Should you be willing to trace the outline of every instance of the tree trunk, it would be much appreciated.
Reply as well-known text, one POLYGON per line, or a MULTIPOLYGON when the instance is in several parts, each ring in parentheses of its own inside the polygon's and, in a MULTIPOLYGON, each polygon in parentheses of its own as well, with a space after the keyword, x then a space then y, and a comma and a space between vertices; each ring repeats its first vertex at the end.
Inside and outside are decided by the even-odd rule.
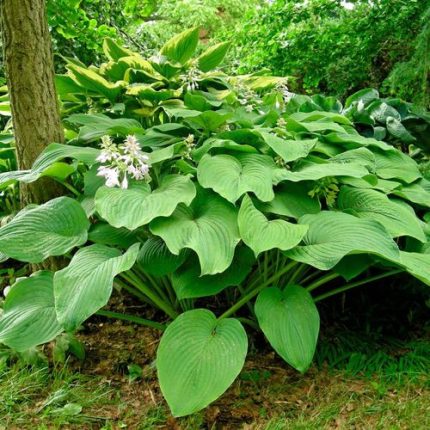
MULTIPOLYGON (((20 169, 30 169, 37 157, 48 144, 55 142, 63 142, 64 136, 54 82, 54 72, 52 48, 46 15, 45 0, 0 0, 0 8, 5 67, 11 104, 18 163, 20 169)), ((24 205, 31 203, 42 203, 60 194, 62 187, 51 180, 44 179, 32 184, 23 184, 21 188, 21 200, 24 205)))

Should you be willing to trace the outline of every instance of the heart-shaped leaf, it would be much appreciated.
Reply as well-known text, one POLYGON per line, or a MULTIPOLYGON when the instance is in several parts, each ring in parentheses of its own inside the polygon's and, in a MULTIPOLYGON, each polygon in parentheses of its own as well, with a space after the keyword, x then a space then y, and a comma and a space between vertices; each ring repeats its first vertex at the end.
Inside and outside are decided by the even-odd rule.
POLYGON ((112 292, 114 277, 120 273, 128 270, 132 267, 136 260, 140 245, 136 242, 123 255, 119 250, 102 245, 96 244, 80 249, 73 257, 68 267, 55 273, 54 282, 54 290, 57 316, 58 320, 67 331, 75 331, 79 325, 98 310, 107 304, 112 292))
POLYGON ((171 215, 180 202, 188 206, 194 198, 196 193, 195 187, 189 176, 175 175, 169 175, 164 178, 159 187, 152 191, 147 183, 143 182, 132 183, 128 189, 102 187, 97 190, 95 198, 95 206, 98 214, 116 228, 123 227, 133 230, 143 225, 147 224, 155 218, 162 216, 166 217, 171 215))
POLYGON ((247 192, 252 192, 262 201, 270 201, 274 198, 273 187, 274 179, 275 175, 280 173, 283 169, 278 168, 271 157, 263 155, 253 154, 241 154, 234 157, 230 155, 218 155, 212 156, 207 154, 201 158, 198 168, 198 178, 199 182, 203 187, 212 189, 234 204, 241 196, 247 192))
POLYGON ((76 201, 67 197, 61 197, 52 200, 40 206, 23 211, 10 222, 0 229, 0 251, 9 257, 22 261, 33 263, 38 263, 50 256, 56 256, 64 254, 76 246, 81 245, 87 241, 87 231, 89 227, 89 222, 81 205, 76 201))
POLYGON ((171 410, 172 414, 176 417, 188 415, 203 409, 225 392, 238 375, 244 365, 248 343, 246 333, 240 322, 235 319, 225 319, 218 321, 211 311, 203 309, 197 309, 183 313, 170 324, 162 337, 157 353, 157 369, 161 390, 171 410))
POLYGON ((398 247, 383 226, 377 221, 366 219, 361 219, 345 213, 328 211, 323 211, 318 214, 312 215, 306 215, 301 218, 298 223, 308 225, 309 229, 304 238, 305 245, 286 251, 286 255, 293 259, 310 265, 322 270, 328 270, 332 268, 345 256, 349 254, 372 254, 398 263, 400 256, 398 247))
POLYGON ((195 256, 191 256, 184 265, 181 266, 172 276, 172 284, 179 299, 206 297, 217 294, 226 288, 232 286, 240 285, 250 272, 255 261, 255 257, 249 248, 239 245, 236 249, 235 256, 230 267, 223 272, 215 275, 210 275, 200 276, 200 269, 198 260, 195 256))
POLYGON ((196 197, 189 207, 180 204, 169 218, 157 218, 151 222, 150 229, 152 233, 162 238, 171 252, 178 255, 182 249, 189 248, 195 251, 199 258, 202 275, 221 273, 229 267, 233 259, 235 247, 240 240, 237 224, 237 209, 231 204, 211 191, 199 189, 196 197))
POLYGON ((17 281, 12 287, 6 298, 3 309, 3 314, 0 319, 0 342, 18 351, 24 351, 38 345, 50 341, 62 332, 62 328, 57 320, 54 305, 53 280, 53 275, 51 272, 44 271, 37 272, 31 276, 17 281))
POLYGON ((276 352, 288 363, 300 372, 305 372, 311 364, 314 355, 318 337, 320 323, 319 314, 311 296, 304 288, 294 285, 288 285, 284 291, 274 287, 264 289, 259 295, 255 304, 255 311, 260 327, 276 352))
POLYGON ((290 223, 280 219, 269 221, 261 212, 256 209, 248 195, 246 195, 242 201, 238 216, 238 224, 241 237, 245 244, 251 248, 255 253, 257 257, 259 253, 275 248, 286 250, 293 248, 302 240, 308 229, 307 225, 299 225, 290 223))
POLYGON ((397 200, 391 200, 384 194, 371 189, 362 189, 343 186, 341 189, 337 201, 338 208, 343 211, 357 216, 363 218, 372 219, 380 222, 394 238, 402 236, 411 236, 425 243, 426 239, 422 228, 420 222, 413 209, 405 203, 397 200))

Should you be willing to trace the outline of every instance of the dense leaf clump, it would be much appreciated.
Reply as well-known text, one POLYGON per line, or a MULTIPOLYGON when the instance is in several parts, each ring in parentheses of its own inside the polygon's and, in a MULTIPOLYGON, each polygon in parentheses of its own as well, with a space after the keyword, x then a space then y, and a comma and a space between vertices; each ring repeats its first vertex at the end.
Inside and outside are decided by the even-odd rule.
MULTIPOLYGON (((364 93, 347 102, 345 109, 333 99, 302 98, 289 93, 284 79, 260 74, 229 76, 214 69, 226 54, 228 44, 220 43, 195 56, 200 31, 196 27, 170 39, 156 56, 145 58, 107 39, 104 44, 107 62, 96 68, 71 60, 66 74, 56 77, 69 141, 64 145, 53 143, 41 154, 31 171, 0 172, 0 188, 7 189, 18 181, 31 182, 45 175, 61 182, 70 194, 38 206, 25 208, 0 229, 0 255, 23 262, 39 263, 50 256, 64 255, 69 264, 57 273, 39 272, 11 286, 0 322, 0 342, 21 351, 51 340, 62 331, 71 332, 106 305, 115 287, 159 310, 163 322, 170 322, 161 340, 157 356, 157 368, 162 391, 175 416, 183 416, 204 408, 227 389, 243 367, 248 343, 244 325, 262 331, 276 352, 297 371, 305 372, 312 362, 319 331, 319 316, 315 302, 351 288, 404 271, 430 285, 429 221, 430 183, 406 148, 396 147, 398 140, 418 148, 429 148, 416 130, 408 131, 407 118, 398 113, 403 107, 364 93), (390 118, 394 119, 402 135, 394 134, 390 118), (390 134, 396 139, 389 143, 381 140, 390 134)), ((424 125, 427 118, 414 114, 424 125)))

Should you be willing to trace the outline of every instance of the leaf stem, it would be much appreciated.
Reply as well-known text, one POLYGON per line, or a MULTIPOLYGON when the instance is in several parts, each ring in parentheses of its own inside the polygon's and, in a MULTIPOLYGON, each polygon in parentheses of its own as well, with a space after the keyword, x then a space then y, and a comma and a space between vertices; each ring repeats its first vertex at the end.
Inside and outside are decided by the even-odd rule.
POLYGON ((226 318, 235 313, 239 309, 247 303, 261 291, 266 287, 280 278, 286 273, 287 273, 294 267, 299 263, 295 261, 292 261, 283 268, 278 272, 276 273, 265 282, 264 282, 258 287, 246 294, 237 302, 221 315, 218 319, 219 320, 226 318))
POLYGON ((363 280, 348 284, 330 291, 329 291, 314 298, 314 302, 318 302, 322 300, 335 295, 351 289, 368 283, 388 277, 405 271, 401 269, 397 269, 391 271, 374 276, 363 280))
POLYGON ((120 313, 104 310, 100 310, 96 312, 96 315, 122 320, 154 328, 160 330, 165 330, 167 326, 163 324, 148 320, 132 315, 120 313))
POLYGON ((322 285, 323 285, 340 276, 339 274, 335 273, 330 273, 328 274, 323 276, 318 279, 312 283, 307 287, 306 288, 307 291, 310 292, 322 285))

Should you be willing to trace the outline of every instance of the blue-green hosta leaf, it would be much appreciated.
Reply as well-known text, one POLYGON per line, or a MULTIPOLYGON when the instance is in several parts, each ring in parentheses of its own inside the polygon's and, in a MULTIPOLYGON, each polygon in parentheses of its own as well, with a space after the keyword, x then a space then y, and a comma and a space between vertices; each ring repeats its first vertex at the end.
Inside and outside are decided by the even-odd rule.
POLYGON ((239 320, 229 318, 218 321, 211 311, 204 309, 195 309, 182 314, 171 323, 163 335, 157 353, 156 363, 161 390, 171 410, 172 414, 176 417, 188 415, 203 409, 225 392, 238 375, 244 365, 248 344, 246 333, 239 320))
POLYGON ((69 251, 76 246, 81 245, 87 241, 87 231, 89 227, 89 222, 81 205, 76 201, 67 197, 61 197, 52 200, 40 206, 23 211, 10 222, 0 229, 0 251, 9 257, 21 261, 33 263, 38 263, 50 256, 62 255, 69 251))
POLYGON ((324 162, 316 163, 308 161, 302 161, 297 170, 293 171, 287 170, 277 171, 276 181, 280 182, 284 180, 295 182, 310 180, 315 181, 327 177, 336 177, 340 176, 362 178, 369 175, 369 171, 361 164, 354 162, 349 163, 333 162, 324 162))
POLYGON ((98 244, 93 245, 80 249, 73 257, 69 266, 55 273, 54 280, 54 286, 55 304, 58 321, 68 331, 75 331, 81 323, 101 308, 106 305, 112 292, 114 277, 120 273, 129 270, 135 263, 140 245, 136 242, 123 255, 119 250, 98 244))
POLYGON ((313 185, 305 182, 296 183, 292 182, 283 182, 275 188, 275 196, 273 200, 267 203, 261 204, 256 207, 262 210, 261 211, 294 218, 299 218, 306 214, 320 213, 321 205, 318 199, 310 197, 309 193, 313 187, 313 185))
POLYGON ((3 313, 0 319, 0 342, 18 351, 24 351, 33 347, 50 341, 62 332, 62 328, 58 322, 56 316, 54 304, 53 283, 53 274, 49 271, 38 272, 27 278, 24 278, 16 282, 12 287, 5 301, 3 309, 3 313))
POLYGON ((347 98, 345 102, 345 108, 349 108, 351 105, 360 101, 364 104, 365 104, 375 99, 379 99, 379 93, 376 89, 370 88, 366 88, 354 93, 347 98))
POLYGON ((35 161, 31 170, 19 171, 15 171, 0 173, 0 186, 8 184, 15 181, 18 181, 27 183, 34 182, 42 176, 54 176, 55 171, 49 169, 56 164, 60 160, 67 158, 71 158, 89 165, 94 164, 100 152, 100 150, 88 147, 82 147, 53 143, 48 146, 38 157, 35 161))
POLYGON ((183 264, 188 254, 188 250, 184 250, 177 255, 171 253, 162 239, 158 237, 150 237, 143 245, 140 250, 139 254, 137 258, 137 263, 142 270, 147 273, 158 277, 170 274, 183 264))
POLYGON ((143 182, 136 182, 131 184, 128 189, 102 187, 97 190, 95 198, 95 206, 97 211, 108 223, 117 228, 124 227, 133 230, 152 221, 156 217, 167 217, 171 215, 180 202, 188 206, 194 198, 196 193, 195 187, 189 176, 175 175, 169 175, 164 177, 159 187, 152 191, 147 183, 143 182))
POLYGON ((284 290, 274 287, 264 289, 259 295, 255 304, 255 312, 260 326, 267 339, 278 354, 288 363, 298 371, 304 372, 309 368, 314 355, 318 337, 320 323, 319 314, 311 295, 302 287, 295 285, 288 285, 284 290))
POLYGON ((332 268, 345 256, 351 254, 372 254, 398 263, 400 256, 398 247, 383 226, 377 221, 359 218, 342 212, 323 211, 318 214, 312 215, 306 215, 299 219, 299 223, 310 226, 308 232, 304 238, 305 245, 286 251, 285 254, 294 260, 308 264, 322 270, 328 270, 332 268))
POLYGON ((201 71, 206 72, 212 70, 220 64, 223 60, 230 46, 230 42, 222 42, 208 48, 198 57, 197 61, 198 67, 201 71))
MULTIPOLYGON (((386 121, 387 131, 396 138, 400 140, 404 143, 409 144, 416 142, 417 139, 411 134, 401 122, 398 118, 388 117, 386 121)), ((397 112, 393 107, 392 109, 397 113, 397 112)))
POLYGON ((397 150, 393 149, 392 151, 383 152, 373 151, 376 159, 376 172, 379 177, 385 179, 398 179, 407 183, 411 183, 422 177, 417 164, 411 157, 397 150))
POLYGON ((412 208, 402 201, 396 200, 391 200, 384 194, 372 189, 362 189, 342 186, 338 196, 337 203, 339 209, 345 212, 350 213, 361 218, 366 218, 378 221, 383 225, 392 237, 409 236, 416 238, 422 242, 426 241, 425 235, 418 218, 412 208))
POLYGON ((283 139, 279 137, 274 134, 266 132, 260 132, 260 134, 263 138, 267 145, 287 163, 308 156, 310 151, 314 148, 318 141, 317 139, 303 140, 289 140, 283 139))
POLYGON ((234 156, 222 154, 213 156, 206 154, 200 161, 197 172, 200 185, 206 188, 210 188, 234 204, 241 196, 247 192, 252 192, 262 201, 270 201, 274 199, 273 186, 275 174, 279 174, 284 170, 277 167, 272 158, 268 156, 255 154, 242 154, 234 156))
POLYGON ((210 275, 200 276, 200 269, 198 260, 194 255, 189 258, 186 263, 179 268, 172 276, 172 284, 179 299, 206 297, 217 294, 228 287, 240 285, 244 280, 251 270, 255 260, 253 253, 249 248, 242 246, 236 248, 235 256, 231 265, 226 271, 215 275, 210 275))
POLYGON ((400 251, 401 256, 400 261, 402 266, 405 267, 408 273, 420 280, 427 285, 430 285, 430 254, 425 254, 409 252, 400 251))
POLYGON ((248 195, 245 195, 242 201, 238 216, 238 224, 241 237, 244 243, 252 249, 257 256, 262 252, 272 249, 277 248, 285 251, 298 245, 306 233, 309 228, 305 225, 299 225, 290 223, 280 219, 269 221, 261 212, 256 209, 248 195))
POLYGON ((170 60, 184 64, 192 57, 197 47, 198 42, 199 38, 199 29, 200 28, 196 27, 185 31, 175 36, 165 43, 165 44, 161 49, 160 53, 166 57, 170 60))
POLYGON ((231 204, 216 194, 207 190, 199 189, 196 197, 189 207, 180 204, 169 218, 157 218, 151 222, 150 229, 152 233, 162 238, 172 253, 178 255, 182 249, 189 248, 195 251, 199 258, 202 275, 221 273, 229 267, 233 259, 235 247, 240 240, 237 224, 237 209, 231 204))

